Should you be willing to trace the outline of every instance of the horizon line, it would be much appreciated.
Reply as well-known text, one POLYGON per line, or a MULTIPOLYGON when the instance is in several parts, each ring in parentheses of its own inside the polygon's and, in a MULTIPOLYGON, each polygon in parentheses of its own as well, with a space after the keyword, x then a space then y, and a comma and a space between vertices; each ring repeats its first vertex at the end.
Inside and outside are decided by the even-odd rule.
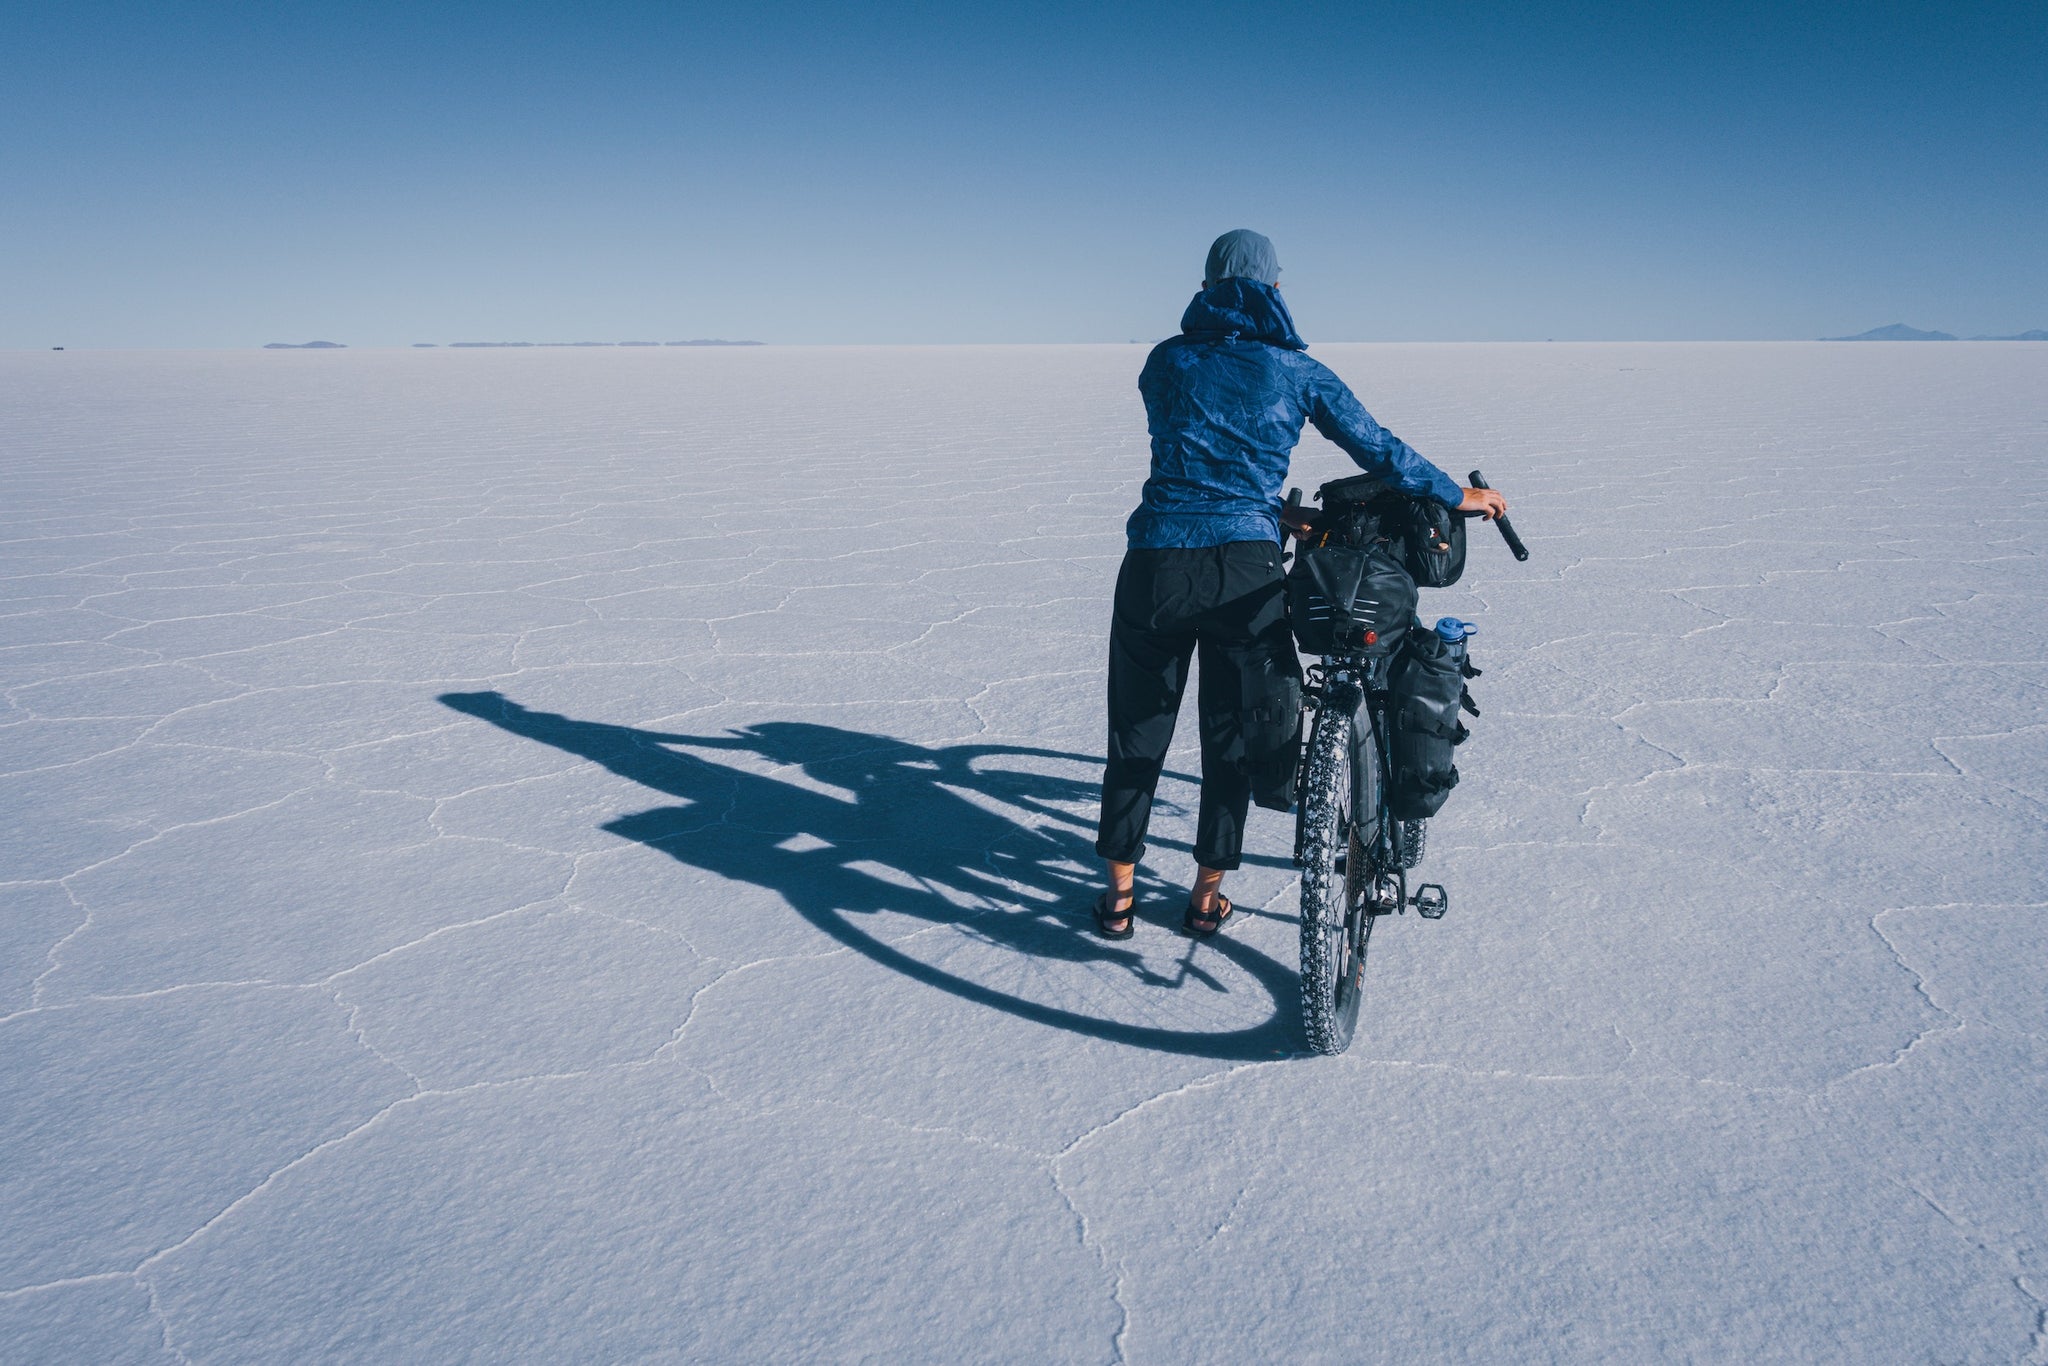
MULTIPOLYGON (((1172 338, 1168 336, 1150 339, 1039 341, 750 341, 712 344, 678 343, 549 342, 545 343, 336 343, 325 345, 278 343, 99 345, 91 344, 0 344, 0 352, 111 351, 292 351, 555 350, 695 351, 818 348, 861 349, 947 347, 1153 346, 1172 338)), ((1515 338, 1329 338, 1309 343, 1309 348, 1337 345, 1617 345, 1758 344, 1859 344, 1900 345, 1931 341, 1995 343, 2026 339, 1985 335, 1934 339, 1869 339, 1857 337, 1706 337, 1658 338, 1627 337, 1515 338)))

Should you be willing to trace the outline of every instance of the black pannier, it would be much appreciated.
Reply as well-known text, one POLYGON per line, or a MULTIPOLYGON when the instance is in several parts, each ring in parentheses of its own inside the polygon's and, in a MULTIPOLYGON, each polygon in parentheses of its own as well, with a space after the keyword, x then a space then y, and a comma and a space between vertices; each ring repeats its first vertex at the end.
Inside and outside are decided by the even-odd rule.
POLYGON ((1417 820, 1435 816, 1460 778, 1454 763, 1454 749, 1470 735, 1458 717, 1461 707, 1476 717, 1479 713, 1465 686, 1465 680, 1481 672, 1470 665, 1465 639, 1477 629, 1453 618, 1443 618, 1433 631, 1419 626, 1409 632, 1389 674, 1389 814, 1400 820, 1417 820))
POLYGON ((1261 808, 1285 812, 1293 810, 1302 745, 1303 699, 1300 678, 1276 662, 1271 674, 1261 679, 1263 696, 1247 700, 1249 704, 1239 718, 1242 754, 1235 756, 1250 782, 1252 799, 1261 808))
POLYGON ((1312 654, 1358 653, 1383 656, 1397 648, 1413 617, 1417 601, 1415 582, 1400 560, 1401 542, 1383 526, 1384 486, 1370 476, 1356 476, 1326 484, 1317 493, 1323 509, 1316 515, 1316 531, 1299 544, 1286 583, 1290 623, 1302 651, 1312 654))

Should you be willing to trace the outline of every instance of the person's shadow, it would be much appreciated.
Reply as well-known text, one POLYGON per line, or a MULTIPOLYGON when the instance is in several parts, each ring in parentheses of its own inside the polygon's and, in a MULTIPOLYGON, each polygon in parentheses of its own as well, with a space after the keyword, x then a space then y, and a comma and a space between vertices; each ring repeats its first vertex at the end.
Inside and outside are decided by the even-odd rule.
MULTIPOLYGON (((495 692, 443 694, 445 706, 580 756, 681 803, 626 815, 601 827, 722 877, 772 889, 811 924, 878 963, 964 999, 1078 1034, 1170 1053, 1235 1060, 1281 1056, 1300 1046, 1288 1011, 1299 982, 1294 969, 1225 935, 1186 949, 1172 974, 1156 971, 1135 950, 1094 937, 1088 910, 1100 877, 1090 824, 1067 809, 1095 797, 1095 783, 1043 771, 1054 761, 1099 766, 1100 758, 1029 747, 969 744, 928 747, 884 736, 801 722, 769 722, 720 735, 668 734, 532 711, 495 692), (1221 953, 1275 1004, 1270 1018, 1253 1027, 1213 1032, 1128 1023, 986 985, 905 953, 859 923, 882 911, 950 926, 989 945, 1038 960, 1116 968, 1146 988, 1230 990, 1197 962, 1200 952, 1221 953), (680 750, 741 751, 791 773, 791 781, 722 764, 680 750)), ((1015 974, 1060 995, 1058 973, 1015 974)), ((1074 996, 1085 996, 1086 971, 1073 977, 1074 996)))

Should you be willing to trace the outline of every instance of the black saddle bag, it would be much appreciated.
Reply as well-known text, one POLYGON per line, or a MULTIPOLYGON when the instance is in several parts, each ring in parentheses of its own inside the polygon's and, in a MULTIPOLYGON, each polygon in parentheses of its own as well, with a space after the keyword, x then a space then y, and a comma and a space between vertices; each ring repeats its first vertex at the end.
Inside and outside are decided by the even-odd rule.
POLYGON ((1459 718, 1460 709, 1479 715, 1464 682, 1480 672, 1471 666, 1465 641, 1448 641, 1436 631, 1416 625, 1407 635, 1389 673, 1388 743, 1390 776, 1388 807, 1391 815, 1404 821, 1435 817, 1459 780, 1453 752, 1470 734, 1459 718))
POLYGON ((1413 618, 1417 600, 1415 582, 1400 560, 1401 542, 1383 525, 1383 487, 1365 475, 1324 484, 1317 495, 1323 505, 1314 534, 1299 544, 1286 583, 1290 623, 1302 652, 1320 655, 1355 653, 1385 656, 1397 649, 1413 618))
POLYGON ((1320 655, 1353 653, 1386 655, 1398 647, 1413 617, 1417 601, 1415 584, 1403 566, 1385 549, 1332 543, 1320 546, 1304 545, 1298 552, 1287 579, 1289 620, 1302 652, 1320 655))

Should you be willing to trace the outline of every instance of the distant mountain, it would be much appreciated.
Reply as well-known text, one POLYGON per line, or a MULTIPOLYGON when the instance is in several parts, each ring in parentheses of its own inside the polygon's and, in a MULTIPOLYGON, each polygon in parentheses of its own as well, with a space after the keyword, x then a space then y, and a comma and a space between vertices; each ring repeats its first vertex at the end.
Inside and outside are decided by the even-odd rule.
POLYGON ((264 349, 346 349, 345 344, 322 340, 316 340, 303 343, 288 343, 276 342, 265 344, 264 349))
POLYGON ((1827 341, 1952 341, 1958 338, 1945 332, 1918 330, 1900 322, 1875 328, 1855 336, 1822 338, 1827 341))
POLYGON ((2009 341, 2048 341, 2048 330, 2038 329, 2032 329, 2021 333, 2001 336, 1978 336, 1970 339, 1974 340, 2009 341))

